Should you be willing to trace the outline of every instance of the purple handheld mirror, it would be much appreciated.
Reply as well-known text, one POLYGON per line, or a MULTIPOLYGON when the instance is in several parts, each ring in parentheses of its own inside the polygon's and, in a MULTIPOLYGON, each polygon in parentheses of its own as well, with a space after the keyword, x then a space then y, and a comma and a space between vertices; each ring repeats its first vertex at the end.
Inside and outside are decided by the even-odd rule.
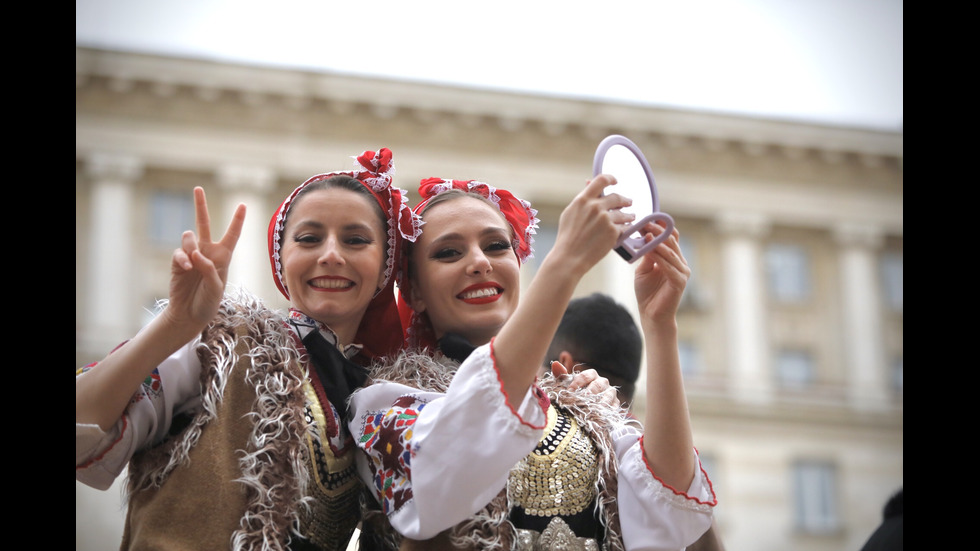
POLYGON ((616 252, 628 262, 633 263, 669 237, 674 227, 674 221, 668 214, 660 212, 658 196, 654 178, 650 165, 638 147, 629 139, 620 135, 610 135, 601 141, 596 151, 593 166, 593 177, 602 174, 613 175, 618 183, 606 188, 606 193, 617 193, 633 200, 632 206, 622 210, 636 215, 636 221, 628 230, 623 233, 617 243, 616 252), (645 235, 640 231, 649 222, 664 221, 667 229, 651 241, 646 243, 645 235))

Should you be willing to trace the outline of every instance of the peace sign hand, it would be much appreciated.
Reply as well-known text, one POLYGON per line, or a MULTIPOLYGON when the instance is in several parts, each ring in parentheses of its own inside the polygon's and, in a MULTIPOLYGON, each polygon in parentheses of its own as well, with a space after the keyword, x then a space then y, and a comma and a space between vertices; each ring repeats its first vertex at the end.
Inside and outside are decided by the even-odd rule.
POLYGON ((202 331, 217 313, 227 280, 229 267, 234 249, 241 234, 246 209, 244 204, 239 204, 224 236, 217 243, 211 240, 210 218, 204 191, 200 186, 194 188, 197 234, 189 230, 182 234, 181 246, 173 252, 171 269, 170 300, 164 314, 177 327, 191 338, 202 331))

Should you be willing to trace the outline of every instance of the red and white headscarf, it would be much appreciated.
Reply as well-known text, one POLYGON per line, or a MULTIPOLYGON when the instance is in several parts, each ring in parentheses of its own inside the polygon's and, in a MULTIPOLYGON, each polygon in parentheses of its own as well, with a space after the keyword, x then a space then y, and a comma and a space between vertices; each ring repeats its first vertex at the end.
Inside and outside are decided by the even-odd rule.
POLYGON ((310 184, 340 175, 350 176, 363 184, 379 204, 387 219, 387 253, 384 282, 375 295, 361 324, 356 338, 367 350, 370 355, 382 355, 394 352, 401 344, 401 329, 394 303, 393 285, 396 278, 400 277, 397 271, 402 265, 403 240, 414 241, 421 232, 420 228, 421 222, 408 206, 406 192, 392 184, 394 169, 391 150, 383 148, 378 151, 365 151, 359 156, 355 157, 354 170, 332 172, 316 175, 308 179, 291 192, 271 217, 268 232, 268 244, 271 266, 275 283, 280 292, 288 299, 289 293, 282 275, 281 248, 282 237, 290 207, 299 193, 310 184))
MULTIPOLYGON (((533 237, 538 226, 537 210, 531 207, 530 203, 513 195, 510 191, 494 187, 478 180, 455 180, 439 178, 427 178, 420 181, 419 192, 421 199, 414 209, 414 213, 419 220, 431 199, 444 192, 454 189, 477 194, 487 199, 499 209, 513 230, 513 247, 520 264, 533 256, 533 237)), ((404 298, 404 293, 399 301, 398 308, 406 334, 406 341, 411 348, 435 348, 434 334, 427 316, 417 314, 404 298)), ((398 280, 400 289, 409 289, 407 264, 409 260, 406 255, 401 259, 402 267, 399 271, 398 280)))

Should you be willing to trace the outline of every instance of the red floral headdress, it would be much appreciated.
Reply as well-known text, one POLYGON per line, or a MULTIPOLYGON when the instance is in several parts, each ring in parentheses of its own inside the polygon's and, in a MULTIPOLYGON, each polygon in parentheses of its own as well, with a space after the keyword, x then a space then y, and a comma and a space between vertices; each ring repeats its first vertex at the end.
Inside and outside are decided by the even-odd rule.
POLYGON ((350 176, 363 184, 379 204, 387 219, 388 252, 386 263, 384 283, 376 293, 361 324, 356 338, 368 351, 369 355, 381 355, 393 352, 401 345, 401 330, 394 302, 393 284, 400 275, 396 272, 402 265, 403 240, 414 241, 421 234, 420 221, 408 206, 406 192, 392 184, 394 169, 391 150, 383 148, 378 151, 365 151, 355 158, 355 169, 351 171, 339 171, 315 175, 298 186, 283 202, 272 216, 268 230, 268 244, 271 266, 275 283, 280 292, 288 299, 289 293, 282 275, 280 243, 290 207, 298 194, 310 184, 340 175, 350 176))
MULTIPOLYGON (((530 203, 513 195, 510 191, 494 187, 478 180, 454 180, 438 178, 428 178, 420 181, 419 192, 422 199, 414 209, 415 216, 421 221, 421 215, 431 199, 444 192, 454 189, 478 194, 487 199, 499 209, 513 230, 513 246, 518 259, 521 264, 533 256, 533 237, 538 226, 537 210, 531 207, 530 203)), ((406 331, 406 339, 409 347, 426 348, 435 348, 435 338, 427 316, 420 315, 413 310, 402 292, 398 305, 399 313, 406 331)), ((407 254, 401 259, 402 265, 398 281, 400 289, 408 289, 407 254)))

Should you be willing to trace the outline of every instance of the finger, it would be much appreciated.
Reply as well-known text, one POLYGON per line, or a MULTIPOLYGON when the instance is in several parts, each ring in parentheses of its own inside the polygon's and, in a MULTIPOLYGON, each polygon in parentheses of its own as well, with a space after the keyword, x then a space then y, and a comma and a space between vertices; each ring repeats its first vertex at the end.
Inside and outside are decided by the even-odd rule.
POLYGON ((198 250, 195 250, 190 256, 191 261, 195 270, 203 276, 208 281, 219 286, 223 286, 221 279, 213 262, 198 250))
MULTIPOLYGON (((688 268, 686 260, 680 248, 680 244, 676 236, 672 235, 651 251, 651 253, 656 258, 682 271, 688 268)), ((648 242, 654 238, 650 237, 648 242)))
POLYGON ((194 188, 194 192, 196 219, 197 232, 202 242, 211 243, 210 224, 210 219, 204 189, 198 186, 194 188))
POLYGON ((224 289, 225 284, 213 261, 198 250, 191 255, 191 259, 194 264, 195 271, 201 278, 201 289, 208 301, 212 300, 219 301, 224 289))
POLYGON ((182 271, 188 271, 194 268, 187 253, 181 247, 174 250, 172 257, 172 263, 175 269, 182 271))
POLYGON ((644 234, 649 235, 651 239, 660 235, 666 230, 665 226, 663 221, 658 220, 654 222, 647 222, 641 230, 644 234))
POLYGON ((191 268, 203 274, 212 271, 216 273, 216 269, 211 259, 205 256, 200 249, 199 242, 194 233, 190 231, 186 231, 182 236, 182 249, 187 256, 191 264, 191 268))
POLYGON ((602 401, 610 405, 615 408, 619 408, 621 405, 616 388, 610 388, 602 393, 602 401))
POLYGON ((603 195, 603 191, 606 187, 617 184, 617 182, 614 176, 604 174, 600 174, 588 182, 580 194, 580 195, 591 198, 599 197, 603 195))
POLYGON ((599 377, 594 380, 589 384, 587 388, 591 393, 596 394, 602 394, 610 388, 610 386, 607 379, 599 377))
MULTIPOLYGON (((575 390, 585 388, 591 384, 598 376, 597 372, 593 369, 584 369, 586 370, 577 371, 573 380, 569 388, 575 390)), ((576 368, 584 364, 576 364, 576 368)))
POLYGON ((626 212, 619 209, 615 209, 610 211, 610 217, 612 222, 618 225, 628 225, 635 220, 636 216, 634 213, 626 212))
POLYGON ((221 240, 222 245, 230 249, 234 249, 241 235, 246 213, 246 206, 243 204, 239 204, 236 209, 232 219, 224 235, 221 240))
POLYGON ((558 378, 568 374, 568 370, 564 365, 557 361, 552 361, 551 365, 552 373, 555 378, 558 378))
POLYGON ((630 207, 633 203, 632 199, 618 193, 611 193, 600 198, 600 203, 602 207, 611 210, 626 208, 630 207))
MULTIPOLYGON (((668 251, 680 258, 684 258, 680 249, 679 238, 679 233, 675 227, 671 233, 654 251, 663 248, 660 254, 664 254, 668 251)), ((643 234, 644 242, 648 243, 654 240, 658 236, 663 234, 665 228, 660 220, 655 224, 651 222, 644 225, 641 231, 643 234)))
POLYGON ((674 280, 690 271, 683 259, 665 245, 661 244, 645 255, 644 259, 645 263, 649 269, 657 271, 667 278, 674 280))
POLYGON ((195 250, 189 255, 191 260, 195 267, 200 270, 201 268, 208 269, 213 268, 214 264, 212 260, 206 256, 199 250, 195 250))
POLYGON ((194 251, 198 250, 198 240, 193 231, 184 231, 181 237, 181 245, 180 249, 184 252, 187 257, 190 257, 194 251))

